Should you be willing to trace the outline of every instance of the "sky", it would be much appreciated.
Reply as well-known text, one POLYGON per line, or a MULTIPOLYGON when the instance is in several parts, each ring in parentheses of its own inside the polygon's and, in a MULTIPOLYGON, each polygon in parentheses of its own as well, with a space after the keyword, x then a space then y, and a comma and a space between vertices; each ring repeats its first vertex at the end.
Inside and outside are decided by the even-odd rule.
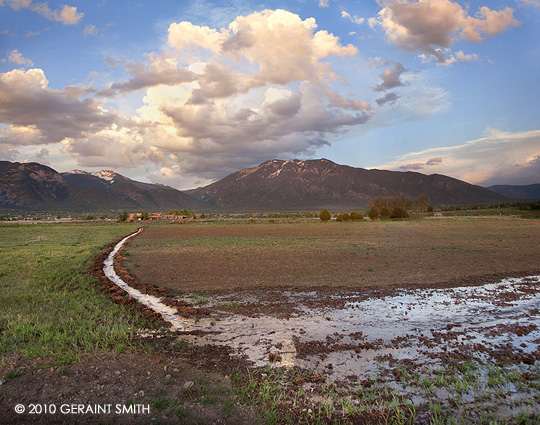
POLYGON ((348 166, 446 175, 479 185, 540 183, 540 0, 234 0, 70 1, 0 0, 0 160, 43 163, 61 172, 77 169, 92 171, 110 169, 134 179, 185 189, 204 186, 233 172, 273 159, 328 159, 348 166))

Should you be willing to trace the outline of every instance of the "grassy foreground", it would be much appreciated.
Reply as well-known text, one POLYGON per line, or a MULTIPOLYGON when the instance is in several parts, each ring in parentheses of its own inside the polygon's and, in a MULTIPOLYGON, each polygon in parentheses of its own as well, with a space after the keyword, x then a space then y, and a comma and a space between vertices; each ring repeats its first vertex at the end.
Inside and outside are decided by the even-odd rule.
POLYGON ((70 363, 75 360, 80 352, 100 349, 121 352, 130 346, 136 326, 142 320, 122 306, 111 303, 107 296, 98 292, 93 284, 96 278, 87 272, 93 258, 101 247, 134 229, 135 225, 90 224, 39 224, 35 225, 0 225, 0 336, 0 355, 26 359, 43 358, 58 364, 70 363))

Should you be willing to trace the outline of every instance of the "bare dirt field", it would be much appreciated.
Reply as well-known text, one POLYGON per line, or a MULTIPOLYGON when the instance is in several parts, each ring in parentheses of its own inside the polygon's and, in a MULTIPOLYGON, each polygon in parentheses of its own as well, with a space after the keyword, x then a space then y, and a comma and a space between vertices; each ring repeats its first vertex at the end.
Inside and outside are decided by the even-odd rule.
POLYGON ((247 224, 210 224, 149 227, 129 246, 128 269, 141 280, 176 291, 203 292, 264 289, 289 287, 303 290, 341 288, 359 290, 363 288, 394 288, 399 287, 467 284, 499 277, 532 274, 540 270, 540 222, 533 220, 499 219, 490 218, 408 222, 302 223, 278 224, 263 223, 247 224))

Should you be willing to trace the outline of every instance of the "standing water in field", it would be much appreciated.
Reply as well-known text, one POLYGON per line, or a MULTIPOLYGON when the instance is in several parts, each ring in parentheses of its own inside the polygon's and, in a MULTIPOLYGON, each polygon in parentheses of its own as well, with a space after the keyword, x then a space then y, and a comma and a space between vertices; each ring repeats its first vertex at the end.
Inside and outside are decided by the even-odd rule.
MULTIPOLYGON (((344 379, 350 375, 362 379, 397 361, 410 360, 419 365, 439 364, 450 358, 473 358, 477 360, 491 360, 510 356, 531 364, 539 354, 540 331, 537 326, 540 318, 540 275, 525 278, 507 279, 499 283, 473 287, 399 291, 397 295, 359 300, 353 293, 339 299, 340 303, 333 307, 327 307, 323 301, 317 308, 318 293, 291 293, 284 296, 297 307, 294 316, 283 318, 271 316, 249 317, 238 315, 226 316, 210 328, 215 331, 202 341, 193 336, 186 336, 191 343, 211 343, 233 347, 240 356, 245 355, 257 365, 266 365, 270 357, 277 360, 275 365, 296 366, 323 371, 335 379, 344 379)), ((284 299, 276 293, 276 299, 284 299)))
POLYGON ((197 321, 183 318, 156 297, 142 293, 126 284, 114 271, 114 256, 125 242, 139 232, 122 239, 104 262, 105 275, 136 299, 162 315, 171 325, 171 330, 179 332, 182 340, 198 345, 213 345, 230 347, 231 355, 247 359, 257 365, 296 366, 322 372, 334 380, 351 378, 364 379, 402 361, 411 361, 418 365, 439 365, 450 359, 502 360, 510 358, 519 363, 532 364, 539 356, 540 329, 540 276, 504 279, 500 283, 456 288, 401 290, 390 296, 374 297, 352 293, 323 297, 316 292, 294 292, 268 291, 263 294, 232 294, 205 300, 205 307, 212 309, 213 315, 197 321), (293 312, 284 317, 281 312, 287 310, 293 312), (238 307, 231 313, 230 304, 238 307), (192 330, 204 331, 191 335, 192 330), (275 304, 274 308, 266 309, 271 304, 275 304), (275 313, 260 313, 268 310, 275 313))

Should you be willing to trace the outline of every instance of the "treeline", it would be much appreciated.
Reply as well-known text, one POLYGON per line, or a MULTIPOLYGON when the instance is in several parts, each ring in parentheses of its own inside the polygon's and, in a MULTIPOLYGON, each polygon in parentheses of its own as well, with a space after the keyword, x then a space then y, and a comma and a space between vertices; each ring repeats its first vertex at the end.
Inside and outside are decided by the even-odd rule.
POLYGON ((194 218, 195 216, 194 212, 190 210, 184 209, 180 210, 178 209, 174 209, 176 210, 171 210, 167 212, 167 215, 184 216, 188 217, 189 218, 194 218))
POLYGON ((370 208, 367 214, 371 220, 375 220, 379 217, 386 219, 392 219, 409 218, 409 211, 421 213, 434 210, 429 206, 430 202, 430 198, 425 192, 417 197, 412 199, 404 196, 382 197, 377 197, 370 200, 369 204, 370 208))
POLYGON ((411 198, 404 196, 383 197, 383 196, 373 198, 369 202, 369 206, 381 210, 385 208, 389 210, 392 210, 396 208, 400 208, 406 211, 411 211, 423 213, 429 208, 430 200, 429 196, 425 193, 424 193, 415 198, 411 198))
MULTIPOLYGON (((348 213, 342 213, 337 215, 336 217, 336 221, 340 222, 357 221, 361 221, 365 218, 364 217, 363 215, 357 212, 351 212, 350 214, 348 213)), ((330 212, 326 209, 325 209, 320 212, 319 217, 321 221, 327 221, 331 220, 332 217, 330 212)))
MULTIPOLYGON (((369 209, 366 214, 372 221, 376 220, 380 218, 385 219, 400 219, 409 217, 409 212, 417 212, 421 213, 434 210, 429 206, 430 202, 429 196, 424 193, 415 198, 411 198, 403 196, 397 196, 387 197, 381 196, 373 198, 369 202, 369 209)), ((336 221, 361 221, 365 218, 360 213, 352 212, 351 214, 344 213, 336 215, 336 221)), ((329 221, 332 215, 325 209, 319 215, 320 221, 329 221)))

